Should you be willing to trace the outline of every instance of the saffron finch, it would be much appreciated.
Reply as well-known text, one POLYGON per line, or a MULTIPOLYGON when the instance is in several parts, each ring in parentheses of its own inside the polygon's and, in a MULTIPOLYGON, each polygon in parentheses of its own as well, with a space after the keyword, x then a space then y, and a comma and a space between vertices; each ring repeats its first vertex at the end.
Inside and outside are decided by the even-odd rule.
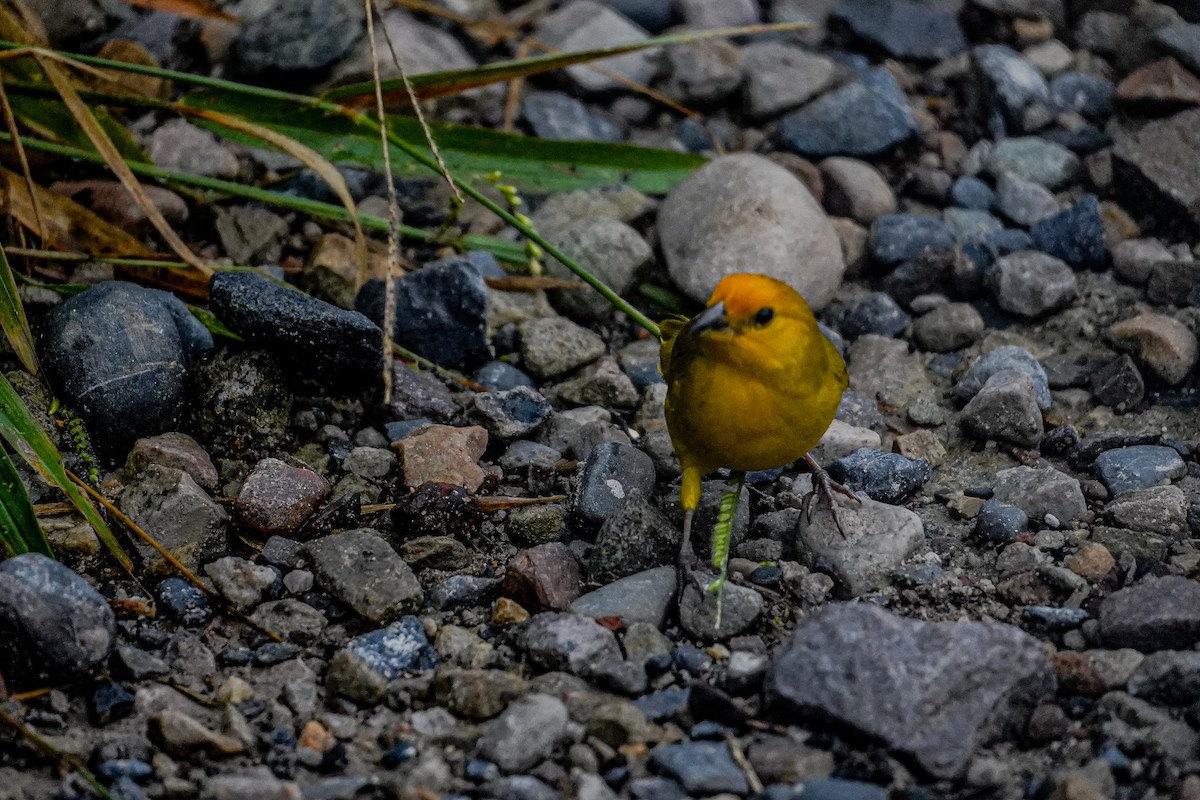
MULTIPOLYGON (((833 481, 807 454, 818 443, 834 417, 849 380, 845 364, 834 345, 821 333, 814 315, 803 297, 786 283, 764 275, 739 273, 722 278, 708 300, 706 309, 690 320, 675 319, 664 321, 659 365, 668 387, 664 406, 669 433, 682 468, 680 500, 684 513, 684 534, 680 557, 681 568, 694 561, 690 538, 691 521, 701 496, 702 476, 724 466, 736 472, 777 468, 804 457, 814 473, 814 489, 832 503, 832 492, 854 495, 833 481)), ((709 590, 722 588, 727 550, 718 557, 714 540, 714 565, 721 573, 709 590)))

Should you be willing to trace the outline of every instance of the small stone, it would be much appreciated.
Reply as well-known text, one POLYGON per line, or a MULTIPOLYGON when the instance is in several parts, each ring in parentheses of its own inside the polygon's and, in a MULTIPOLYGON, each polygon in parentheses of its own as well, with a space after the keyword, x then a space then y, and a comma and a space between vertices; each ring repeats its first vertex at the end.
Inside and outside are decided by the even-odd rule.
POLYGON ((925 539, 924 527, 919 517, 910 510, 866 499, 856 504, 835 499, 837 506, 835 520, 829 508, 821 503, 813 513, 811 521, 802 513, 797 529, 796 544, 800 561, 811 567, 820 564, 838 580, 852 596, 858 596, 888 584, 891 572, 922 547, 925 539))
POLYGON ((547 610, 565 610, 580 596, 582 581, 576 559, 567 546, 560 542, 550 542, 518 552, 507 564, 505 576, 500 588, 502 594, 517 601, 523 606, 535 612, 547 610))
POLYGON ((1124 491, 1154 486, 1180 478, 1187 474, 1187 468, 1177 452, 1169 447, 1150 445, 1139 445, 1108 450, 1098 456, 1093 466, 1099 476, 1114 497, 1124 491))
POLYGON ((1194 106, 1200 104, 1200 80, 1180 64, 1176 59, 1168 57, 1147 65, 1126 76, 1115 88, 1116 98, 1126 104, 1144 109, 1157 107, 1163 110, 1172 110, 1182 106, 1194 106))
POLYGON ((543 380, 557 377, 595 360, 605 353, 605 344, 598 335, 562 317, 544 317, 532 320, 520 326, 520 343, 522 363, 535 377, 543 380))
POLYGON ((327 624, 326 618, 320 611, 301 601, 290 598, 262 603, 250 618, 256 623, 289 641, 302 645, 311 644, 317 640, 327 624))
POLYGON ((579 406, 601 406, 607 408, 630 408, 639 402, 639 395, 631 380, 619 367, 616 359, 606 356, 593 363, 584 367, 573 377, 547 390, 560 400, 579 406))
POLYGON ((933 61, 949 58, 965 51, 968 45, 955 13, 906 0, 885 0, 881 3, 870 0, 844 0, 831 9, 830 16, 844 23, 860 37, 882 48, 894 57, 933 61))
POLYGON ((928 463, 922 459, 911 460, 898 454, 863 448, 844 458, 834 462, 827 467, 831 477, 854 491, 859 491, 880 502, 894 504, 902 503, 921 488, 932 476, 932 471, 928 463))
MULTIPOLYGON (((569 51, 627 44, 645 39, 648 34, 627 18, 605 5, 591 0, 572 0, 541 19, 537 29, 537 39, 561 51, 569 51)), ((644 85, 649 83, 656 71, 658 50, 646 49, 607 59, 600 62, 607 72, 613 72, 622 77, 644 85)), ((565 68, 564 72, 568 79, 585 93, 620 89, 624 86, 616 78, 600 73, 583 64, 565 68)))
POLYGON ((749 791, 749 785, 742 770, 733 759, 725 742, 689 741, 661 746, 653 750, 650 755, 651 763, 679 783, 689 795, 712 795, 726 792, 745 796, 749 791))
POLYGON ((1045 371, 1039 362, 1026 350, 1016 346, 1006 345, 990 351, 975 361, 965 375, 956 383, 954 390, 957 397, 964 401, 969 401, 987 382, 996 373, 1005 370, 1014 370, 1022 372, 1031 378, 1034 383, 1039 407, 1045 411, 1051 407, 1051 398, 1048 380, 1045 371))
POLYGON ((484 480, 484 473, 477 463, 486 449, 488 438, 487 430, 478 426, 460 428, 442 425, 429 425, 392 445, 399 455, 405 485, 412 490, 426 483, 446 483, 464 487, 470 492, 477 490, 484 480))
POLYGON ((422 672, 434 669, 438 663, 437 653, 427 639, 424 628, 418 618, 409 616, 393 623, 389 627, 363 634, 352 639, 330 661, 325 680, 328 691, 363 703, 374 704, 383 698, 387 683, 401 677, 410 672, 422 672))
POLYGON ((305 521, 314 514, 327 495, 329 488, 325 479, 308 469, 292 466, 273 457, 258 462, 243 484, 233 508, 239 524, 263 537, 295 535, 305 521))
POLYGON ((809 190, 786 169, 759 155, 741 153, 715 158, 672 190, 660 207, 657 222, 661 245, 671 278, 684 294, 698 302, 704 302, 720 279, 729 274, 745 271, 747 264, 754 264, 754 270, 784 281, 799 291, 814 310, 819 310, 830 302, 842 279, 844 266, 838 234, 809 190), (804 260, 794 259, 795 252, 806 252, 804 260))
POLYGON ((1006 543, 1014 541, 1021 533, 1029 529, 1029 517, 1021 508, 992 499, 984 502, 976 517, 975 534, 987 541, 997 543, 1006 543))
POLYGON ((1060 204, 1051 191, 1042 185, 1011 172, 1004 172, 998 175, 996 193, 996 209, 1019 226, 1030 226, 1059 213, 1060 204))
MULTIPOLYGON (((327 233, 320 238, 309 254, 304 267, 305 285, 316 294, 325 298, 338 307, 349 310, 353 308, 358 288, 359 266, 357 247, 353 239, 338 233, 327 233)), ((368 252, 368 277, 381 280, 387 272, 387 261, 384 255, 368 252)))
POLYGON ((628 495, 607 517, 597 533, 595 545, 588 559, 588 572, 591 578, 601 582, 615 580, 639 573, 669 561, 679 549, 681 541, 681 530, 639 490, 628 495))
POLYGON ((1050 94, 1049 87, 1041 73, 1021 54, 1004 45, 983 45, 974 48, 970 53, 981 83, 981 92, 988 114, 1000 116, 1008 131, 1018 133, 1027 130, 1027 117, 1030 107, 1048 106, 1050 94))
POLYGON ((535 546, 558 540, 565 532, 565 508, 558 504, 542 504, 515 508, 509 511, 505 526, 510 539, 523 546, 535 546))
POLYGON ((456 713, 471 719, 480 720, 490 719, 500 714, 515 700, 527 692, 527 682, 518 675, 501 670, 479 669, 448 669, 443 667, 438 669, 434 679, 433 692, 438 701, 456 713))
POLYGON ((198 486, 209 492, 215 491, 219 481, 218 473, 210 457, 193 438, 182 432, 169 432, 155 436, 138 439, 126 458, 125 469, 130 476, 135 476, 150 464, 182 470, 190 476, 198 486))
POLYGON ((150 718, 150 724, 162 743, 164 751, 176 758, 186 758, 194 756, 202 756, 217 758, 232 756, 243 752, 245 747, 238 739, 211 731, 198 721, 182 711, 174 709, 167 709, 150 718))
POLYGON ((818 165, 824 179, 825 191, 823 201, 826 208, 831 214, 851 218, 864 225, 870 225, 878 216, 895 213, 897 205, 896 196, 880 172, 868 163, 856 159, 836 157, 826 159, 818 165))
POLYGON ((1159 378, 1170 385, 1179 385, 1195 365, 1200 351, 1196 337, 1188 327, 1174 318, 1162 314, 1143 313, 1110 327, 1109 334, 1117 346, 1132 351, 1137 359, 1159 378))
POLYGON ((240 31, 232 46, 231 58, 233 69, 243 77, 274 78, 290 74, 294 79, 329 67, 348 55, 363 35, 362 9, 345 0, 327 5, 311 0, 275 0, 256 16, 243 21, 240 31))
POLYGON ((559 699, 542 694, 530 694, 515 701, 493 722, 489 724, 478 744, 480 754, 496 764, 505 772, 521 772, 529 770, 552 753, 564 736, 569 717, 566 706, 559 699))
POLYGON ((503 361, 489 361, 472 374, 472 380, 493 392, 500 392, 515 389, 522 386, 535 389, 537 385, 533 378, 521 370, 503 361))
POLYGON ((205 571, 219 592, 238 610, 245 611, 257 605, 263 597, 264 592, 272 586, 279 577, 275 569, 265 566, 258 566, 247 560, 231 556, 225 556, 205 566, 205 571))
POLYGON ((1044 520, 1047 514, 1053 515, 1065 525, 1074 521, 1087 511, 1087 505, 1077 480, 1051 467, 1036 469, 1029 467, 1019 466, 1002 470, 996 474, 994 485, 994 500, 1018 507, 1034 520, 1044 520))
POLYGON ((1105 507, 1105 512, 1114 524, 1133 531, 1144 531, 1174 537, 1182 536, 1188 530, 1188 503, 1183 490, 1173 485, 1126 489, 1111 500, 1105 507))
POLYGON ((352 449, 346 456, 342 464, 342 468, 346 473, 368 479, 382 479, 387 477, 396 461, 396 457, 392 452, 381 447, 367 446, 360 446, 352 449))
POLYGON ((197 433, 204 441, 211 442, 214 454, 244 456, 250 453, 270 452, 283 446, 288 434, 293 396, 286 384, 284 373, 276 358, 261 350, 220 350, 198 369, 194 419, 197 433))
POLYGON ((987 170, 998 179, 1006 172, 1011 172, 1020 177, 1051 189, 1057 189, 1075 180, 1082 173, 1082 164, 1076 155, 1061 145, 1036 137, 1018 137, 1001 140, 993 147, 985 162, 987 170))
POLYGON ((1030 318, 1035 318, 1060 309, 1074 299, 1077 293, 1077 283, 1074 273, 1066 263, 1052 256, 1036 251, 1020 251, 997 259, 986 274, 987 281, 999 305, 1006 310, 1030 318))
POLYGON ((961 349, 972 344, 982 336, 985 326, 982 316, 973 306, 967 303, 946 303, 917 318, 913 326, 913 337, 924 350, 932 352, 948 352, 961 349))
POLYGON ((1097 400, 1121 413, 1133 410, 1141 403, 1145 392, 1145 382, 1133 359, 1125 353, 1107 364, 1092 375, 1090 389, 1097 400))
POLYGON ((810 157, 845 155, 861 157, 879 155, 917 134, 918 127, 906 96, 893 75, 885 69, 874 69, 855 81, 825 94, 779 121, 778 134, 780 141, 791 151, 810 157))
POLYGON ((1099 613, 1101 642, 1107 647, 1126 647, 1145 652, 1167 649, 1190 649, 1200 638, 1200 583, 1180 576, 1147 579, 1112 594, 1101 603, 1099 613))
POLYGON ((289 232, 288 220, 264 207, 247 205, 217 207, 215 227, 222 246, 227 254, 236 264, 269 265, 277 263, 282 255, 282 244, 289 232))
POLYGON ((847 339, 854 340, 864 335, 899 336, 908 328, 909 317, 888 294, 881 292, 872 292, 846 310, 834 324, 838 331, 847 339))
POLYGON ((534 389, 524 386, 505 391, 476 393, 471 398, 470 418, 485 426, 493 436, 503 440, 511 440, 526 436, 538 427, 551 414, 551 406, 541 394, 534 389))
POLYGON ((50 682, 88 676, 107 659, 115 641, 115 619, 107 601, 80 576, 61 564, 40 554, 24 553, 0 562, 0 635, 7 644, 0 651, 0 672, 14 685, 40 686, 50 682))
POLYGON ((1149 278, 1153 265, 1159 262, 1174 260, 1174 254, 1157 239, 1129 239, 1115 245, 1112 250, 1114 271, 1119 278, 1135 285, 1144 285, 1149 278))
POLYGON ((892 214, 878 217, 872 225, 868 246, 873 261, 883 267, 893 267, 912 260, 927 252, 953 249, 955 243, 953 237, 942 221, 937 218, 904 214, 892 214))
POLYGON ((944 463, 947 457, 947 452, 945 447, 936 435, 931 431, 923 428, 896 437, 893 448, 895 452, 911 460, 925 459, 934 469, 944 463))
POLYGON ((207 594, 180 578, 167 578, 158 584, 155 591, 160 606, 168 616, 189 627, 195 627, 205 624, 212 619, 214 612, 208 602, 207 594))
POLYGON ((1076 553, 1066 557, 1063 562, 1064 566, 1090 583, 1096 583, 1103 579, 1117 563, 1107 548, 1100 544, 1092 542, 1088 542, 1081 545, 1076 553))
POLYGON ((1197 202, 1200 198, 1200 164, 1193 157, 1200 143, 1200 109, 1194 109, 1150 122, 1136 131, 1118 135, 1113 152, 1113 187, 1122 205, 1137 214, 1152 214, 1159 225, 1193 231, 1200 229, 1200 214, 1197 210, 1197 202))
POLYGON ((1188 260, 1172 260, 1152 265, 1146 287, 1146 294, 1149 300, 1155 303, 1166 305, 1176 305, 1181 299, 1190 297, 1200 283, 1200 262, 1188 260))
POLYGON ((1200 653, 1187 652, 1162 651, 1148 654, 1129 678, 1128 689, 1130 694, 1156 704, 1182 706, 1189 706, 1200 700, 1200 653))
POLYGON ((303 370, 333 389, 350 392, 373 386, 379 381, 382 370, 382 331, 364 315, 342 309, 284 286, 263 276, 247 272, 219 272, 213 277, 210 287, 210 303, 213 314, 233 331, 252 343, 272 352, 284 363, 303 370))
POLYGON ((423 599, 422 587, 408 566, 378 534, 368 528, 322 537, 306 544, 299 555, 307 562, 320 585, 364 617, 375 623, 387 623, 419 609, 423 599))
POLYGON ((1109 259, 1100 205, 1095 195, 1086 195, 1068 209, 1046 217, 1033 224, 1030 230, 1036 248, 1077 268, 1101 268, 1107 265, 1109 259))
POLYGON ((954 181, 950 190, 950 201, 958 207, 976 210, 987 211, 991 209, 996 201, 996 194, 987 183, 973 176, 963 176, 954 181))
POLYGON ((882 443, 879 434, 872 430, 848 424, 838 419, 834 419, 816 447, 812 448, 810 455, 820 464, 828 463, 847 456, 860 449, 867 448, 879 449, 882 443))
POLYGON ((592 529, 600 525, 616 511, 625 499, 637 491, 648 497, 653 492, 655 476, 654 466, 649 456, 632 446, 615 443, 602 443, 592 449, 579 473, 575 489, 571 497, 571 516, 592 529))
MULTIPOLYGON (((165 466, 149 465, 139 473, 137 480, 125 489, 119 500, 119 508, 144 529, 153 532, 159 544, 189 569, 198 571, 202 563, 226 550, 229 515, 218 505, 183 471, 165 466)), ((147 571, 160 572, 168 567, 158 551, 138 539, 133 546, 145 560, 147 571)))
POLYGON ((156 128, 147 147, 147 154, 157 167, 174 171, 209 177, 230 179, 236 177, 239 171, 238 159, 214 134, 181 118, 168 120, 156 128))
POLYGON ((586 679, 604 667, 621 661, 621 651, 613 633, 590 618, 581 615, 546 612, 533 617, 520 634, 519 643, 534 663, 547 670, 565 670, 586 679))
POLYGON ((786 42, 754 41, 741 48, 742 68, 745 74, 745 86, 743 90, 747 112, 753 119, 766 119, 799 106, 828 89, 836 80, 836 65, 829 57, 809 52, 786 42))
POLYGON ((620 129, 607 119, 593 114, 583 102, 564 93, 555 91, 532 91, 526 93, 521 103, 521 115, 535 136, 541 139, 587 141, 619 141, 622 137, 620 129))
POLYGON ((1038 446, 1043 434, 1042 415, 1037 402, 1035 385, 1028 375, 1014 370, 1001 370, 990 377, 983 387, 963 409, 960 418, 965 429, 977 438, 1002 441, 1022 447, 1030 448, 1038 446))

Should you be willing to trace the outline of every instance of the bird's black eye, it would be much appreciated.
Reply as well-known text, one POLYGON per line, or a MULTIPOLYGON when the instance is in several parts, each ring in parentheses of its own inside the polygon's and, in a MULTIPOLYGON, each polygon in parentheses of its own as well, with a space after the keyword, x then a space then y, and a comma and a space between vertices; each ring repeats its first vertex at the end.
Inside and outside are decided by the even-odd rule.
POLYGON ((764 326, 770 323, 774 317, 774 310, 769 307, 764 307, 755 314, 754 320, 757 325, 764 326))

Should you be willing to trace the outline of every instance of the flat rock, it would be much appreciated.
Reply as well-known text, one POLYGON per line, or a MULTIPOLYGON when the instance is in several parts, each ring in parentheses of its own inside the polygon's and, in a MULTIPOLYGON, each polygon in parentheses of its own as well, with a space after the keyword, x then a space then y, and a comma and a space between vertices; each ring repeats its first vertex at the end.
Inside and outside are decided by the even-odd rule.
POLYGON ((482 483, 485 475, 477 462, 486 449, 488 438, 487 431, 479 425, 461 428, 442 425, 429 425, 393 444, 393 448, 398 452, 405 483, 412 490, 426 483, 446 483, 462 486, 473 493, 482 483))
POLYGON ((1040 469, 1018 466, 997 472, 993 487, 995 500, 1015 506, 1025 512, 1032 519, 1043 520, 1050 514, 1063 524, 1072 522, 1088 510, 1078 480, 1048 466, 1040 469))
POLYGON ((1101 642, 1107 647, 1130 648, 1144 652, 1166 649, 1188 649, 1200 640, 1200 583, 1180 576, 1168 576, 1159 578, 1149 578, 1112 594, 1101 603, 1099 614, 1101 642))
POLYGON ((978 748, 1015 726, 1023 726, 1035 704, 1054 696, 1055 676, 1043 644, 1013 626, 991 623, 930 623, 901 618, 869 604, 833 604, 801 623, 776 654, 765 683, 766 706, 784 719, 799 722, 810 719, 830 720, 883 742, 890 750, 935 777, 948 778, 961 774, 978 748))
POLYGON ((843 22, 859 36, 881 47, 894 57, 933 61, 955 56, 967 49, 967 42, 955 14, 908 0, 845 0, 830 10, 830 16, 843 22))
POLYGON ((306 544, 300 553, 322 587, 367 619, 376 623, 387 623, 419 609, 423 600, 422 587, 408 566, 384 539, 369 528, 322 537, 306 544))
MULTIPOLYGON (((537 29, 537 39, 561 51, 583 50, 612 45, 622 45, 648 38, 646 31, 604 4, 590 0, 572 0, 551 13, 542 18, 537 29)), ((606 70, 641 84, 648 84, 655 74, 657 67, 657 49, 647 49, 593 62, 606 70)), ((564 73, 578 88, 588 92, 602 91, 623 88, 623 84, 612 77, 596 71, 589 65, 581 64, 565 68, 564 73)))
POLYGON ((841 281, 844 270, 843 256, 836 231, 808 189, 791 172, 758 155, 737 154, 714 159, 672 190, 659 209, 658 228, 667 267, 676 285, 696 302, 704 302, 720 279, 731 273, 751 271, 770 275, 796 288, 816 311, 828 304, 841 281), (801 261, 793 257, 798 251, 807 254, 801 261))
MULTIPOLYGON (((226 551, 228 540, 229 515, 183 470, 151 464, 140 472, 137 480, 127 487, 118 500, 118 507, 145 530, 153 532, 158 543, 189 569, 198 571, 202 563, 226 551)), ((169 568, 159 553, 139 538, 135 540, 134 547, 143 559, 147 570, 157 573, 169 568)))
POLYGON ((619 619, 624 627, 641 622, 660 628, 665 624, 668 611, 676 593, 677 571, 673 566, 663 566, 625 577, 585 594, 571 603, 570 610, 574 613, 597 618, 619 619))
POLYGON ((1200 109, 1193 109, 1164 119, 1152 121, 1137 131, 1118 134, 1113 152, 1113 187, 1124 208, 1152 216, 1158 226, 1194 232, 1200 231, 1200 159, 1195 158, 1200 149, 1200 109))
POLYGON ((780 120, 778 134, 781 141, 789 150, 808 157, 844 155, 861 157, 879 155, 917 134, 917 124, 904 92, 891 74, 883 69, 875 69, 853 82, 827 93, 780 120))
POLYGON ((890 573, 921 548, 925 540, 923 523, 917 514, 908 509, 864 498, 857 504, 839 497, 836 501, 837 522, 828 506, 822 503, 817 505, 810 520, 802 513, 795 533, 799 560, 810 566, 820 564, 836 578, 852 596, 858 596, 890 583, 890 573))
POLYGON ((837 78, 836 63, 831 59, 784 42, 755 41, 741 48, 745 83, 744 93, 747 111, 754 119, 764 119, 799 106, 829 88, 837 78))
POLYGON ((1061 260, 1042 252, 1027 250, 1006 255, 996 260, 986 274, 986 280, 999 305, 1006 310, 1027 318, 1037 318, 1062 308, 1075 298, 1077 291, 1077 280, 1070 266, 1061 260))
POLYGON ((1131 489, 1150 487, 1183 477, 1187 472, 1187 468, 1180 456, 1173 448, 1154 445, 1139 445, 1105 451, 1098 456, 1094 465, 1097 474, 1114 496, 1131 489))
POLYGON ((506 772, 525 772, 553 753, 564 735, 569 718, 566 706, 559 699, 543 694, 530 694, 513 702, 501 715, 488 725, 478 744, 480 754, 494 763, 506 772))

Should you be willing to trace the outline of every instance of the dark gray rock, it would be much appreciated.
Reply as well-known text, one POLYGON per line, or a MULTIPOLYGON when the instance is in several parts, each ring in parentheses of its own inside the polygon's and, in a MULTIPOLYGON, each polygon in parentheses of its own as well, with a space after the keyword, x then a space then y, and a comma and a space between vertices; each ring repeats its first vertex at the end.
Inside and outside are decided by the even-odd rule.
POLYGON ((834 604, 801 623, 777 653, 764 685, 767 708, 787 721, 823 720, 882 741, 889 749, 935 777, 948 778, 961 774, 978 748, 996 737, 1022 728, 1035 705, 1054 695, 1055 677, 1043 644, 1013 626, 990 623, 932 623, 903 619, 869 604, 834 604))
POLYGON ((1128 690, 1130 694, 1155 704, 1166 705, 1188 706, 1200 700, 1200 652, 1190 651, 1161 651, 1147 655, 1131 676, 1128 683, 1128 690))
POLYGON ((503 361, 490 361, 481 367, 471 376, 472 380, 494 392, 507 391, 522 386, 536 389, 537 385, 533 378, 523 371, 503 361))
POLYGON ((872 292, 849 308, 835 320, 830 322, 845 338, 851 340, 866 334, 873 334, 892 337, 900 336, 906 330, 910 320, 908 314, 904 312, 888 294, 883 292, 872 292))
POLYGON ((351 0, 328 2, 324 0, 273 0, 263 13, 244 23, 230 51, 234 71, 244 76, 279 80, 283 77, 316 73, 331 67, 348 54, 363 35, 364 25, 362 7, 351 0))
POLYGON ((638 622, 649 623, 661 629, 666 620, 667 613, 676 593, 676 569, 672 566, 663 566, 650 569, 615 581, 581 596, 570 605, 570 610, 574 613, 597 618, 618 618, 626 628, 638 622))
POLYGON ((161 581, 155 590, 159 606, 168 616, 189 627, 196 627, 207 623, 213 618, 214 612, 208 601, 208 595, 183 579, 172 577, 161 581))
POLYGON ((1052 192, 1044 186, 1011 172, 1004 172, 997 178, 996 200, 997 210, 1018 225, 1029 226, 1060 212, 1060 204, 1052 192))
POLYGON ((923 522, 916 514, 908 509, 865 499, 858 504, 838 498, 837 521, 824 503, 814 510, 811 521, 801 512, 796 530, 796 558, 807 566, 820 568, 834 577, 851 596, 859 596, 889 583, 892 572, 923 546, 925 539, 923 522))
POLYGON ((894 267, 914 259, 926 252, 950 250, 955 247, 955 240, 943 222, 936 217, 902 214, 891 214, 878 217, 872 225, 868 243, 868 247, 873 261, 883 267, 894 267))
POLYGON ((1028 530, 1029 524, 1028 515, 1020 508, 992 499, 985 502, 976 517, 975 534, 990 542, 1003 543, 1014 541, 1021 532, 1028 530))
POLYGON ((1153 121, 1136 131, 1118 134, 1113 152, 1113 188, 1123 207, 1135 213, 1153 217, 1156 228, 1167 231, 1178 230, 1194 233, 1200 231, 1200 160, 1194 156, 1200 149, 1200 109, 1192 109, 1165 119, 1153 121))
POLYGON ((622 137, 620 129, 610 121, 592 114, 584 103, 562 92, 549 91, 527 92, 521 104, 521 114, 534 135, 542 139, 590 141, 619 141, 622 137))
POLYGON ((907 140, 917 132, 917 125, 905 94, 891 74, 884 69, 875 69, 853 82, 826 94, 779 120, 778 135, 784 146, 799 154, 812 157, 839 155, 867 156, 880 154, 907 140))
POLYGON ((882 48, 895 57, 922 60, 939 60, 959 54, 967 49, 967 41, 954 13, 907 0, 845 0, 830 11, 830 16, 845 23, 859 36, 882 48))
POLYGON ((1104 451, 1096 459, 1094 465, 1097 474, 1114 496, 1124 491, 1154 486, 1180 478, 1187 474, 1187 466, 1173 448, 1153 445, 1141 445, 1104 451))
POLYGON ((1036 248, 1075 267, 1096 269, 1105 267, 1109 260, 1099 202, 1095 195, 1084 196, 1068 209, 1040 220, 1031 227, 1030 232, 1036 248))
POLYGON ((494 436, 503 440, 511 440, 526 436, 531 433, 551 415, 551 404, 535 389, 523 385, 513 389, 502 391, 476 393, 471 398, 471 406, 468 413, 471 420, 483 425, 494 436))
POLYGON ((1194 24, 1180 24, 1159 28, 1154 33, 1154 40, 1189 69, 1192 73, 1200 73, 1200 25, 1194 24))
POLYGON ((650 762, 656 769, 677 781, 691 795, 711 795, 727 792, 742 796, 749 792, 749 785, 744 773, 734 760, 725 742, 688 741, 658 747, 650 753, 650 762))
POLYGON ((408 566, 384 539, 368 528, 324 537, 308 543, 301 552, 320 585, 368 619, 377 623, 386 623, 419 609, 423 599, 422 587, 408 566))
POLYGON ((219 320, 250 343, 271 351, 284 363, 322 381, 329 388, 351 394, 382 381, 382 330, 362 314, 345 310, 254 273, 244 272, 218 272, 210 282, 210 308, 219 320))
POLYGON ((1032 104, 1040 104, 1048 106, 1050 97, 1049 87, 1041 73, 1022 55, 1004 45, 981 45, 972 50, 972 60, 979 75, 988 123, 1001 122, 1000 131, 1020 133, 1027 130, 1026 114, 1032 104))
POLYGON ((1001 441, 1027 448, 1036 447, 1041 440, 1043 432, 1042 414, 1038 405, 1036 386, 1027 374, 1014 370, 1002 370, 993 374, 962 410, 960 419, 965 429, 972 435, 980 439, 1001 441))
POLYGON ((1002 470, 996 474, 993 487, 995 500, 1018 507, 1032 519, 1042 521, 1049 515, 1064 524, 1075 520, 1087 511, 1087 506, 1078 480, 1049 466, 1039 469, 1019 466, 1002 470))
POLYGON ((588 455, 580 472, 571 499, 571 515, 583 525, 594 528, 610 517, 634 491, 648 497, 653 492, 655 476, 654 465, 649 456, 634 447, 617 443, 602 443, 593 448, 588 455))
POLYGON ((1168 576, 1160 578, 1149 578, 1112 594, 1101 603, 1098 616, 1100 622, 1099 635, 1104 646, 1115 648, 1129 647, 1144 652, 1168 649, 1175 650, 1189 649, 1200 640, 1200 583, 1180 576, 1168 576))
POLYGON ((861 448, 848 456, 833 462, 827 468, 831 477, 854 491, 859 491, 880 502, 892 504, 901 503, 918 491, 932 476, 932 468, 924 458, 911 459, 897 453, 887 453, 871 448, 861 448))
MULTIPOLYGON (((487 288, 481 273, 465 259, 436 264, 395 279, 395 321, 393 332, 395 342, 441 366, 453 368, 472 367, 485 361, 490 355, 486 325, 487 288)), ((363 285, 356 300, 356 309, 381 327, 384 316, 384 286, 382 280, 372 280, 363 285)))
POLYGON ((1135 410, 1141 403, 1145 394, 1145 382, 1137 365, 1129 354, 1122 354, 1099 369, 1091 376, 1090 387, 1092 393, 1098 401, 1120 413, 1135 410))
POLYGON ((78 575, 65 566, 40 554, 26 553, 0 562, 0 637, 5 643, 0 650, 0 672, 12 685, 33 687, 86 677, 106 661, 115 641, 115 617, 105 598, 78 575))
POLYGON ((422 672, 434 669, 439 662, 437 653, 426 637, 425 629, 418 618, 409 615, 387 627, 354 637, 330 661, 326 679, 326 686, 330 692, 364 702, 377 702, 382 696, 386 684, 411 672, 422 672))
MULTIPOLYGON (((227 551, 229 514, 203 491, 189 475, 181 470, 157 465, 150 465, 139 473, 137 480, 127 487, 118 500, 119 509, 147 531, 153 531, 157 542, 190 570, 198 571, 204 562, 227 551)), ((160 571, 168 567, 159 552, 139 538, 133 545, 147 567, 160 571)))
POLYGON ((1148 299, 1153 302, 1168 305, 1175 305, 1184 300, 1193 305, 1200 297, 1197 288, 1200 284, 1200 262, 1173 260, 1156 262, 1150 267, 1147 281, 1146 292, 1148 299))
POLYGON ((1029 376, 1034 383, 1039 407, 1044 410, 1049 409, 1052 401, 1047 376, 1041 364, 1026 350, 1017 346, 1007 345, 988 352, 975 361, 964 376, 954 387, 955 394, 962 400, 969 401, 987 382, 997 372, 1010 369, 1022 372, 1029 376))
POLYGON ((950 191, 950 200, 956 207, 985 211, 990 210, 995 202, 995 192, 987 183, 973 176, 963 176, 954 181, 950 191))
POLYGON ((683 588, 679 602, 680 627, 698 641, 723 641, 746 632, 764 612, 765 603, 761 595, 752 588, 731 584, 725 586, 721 598, 707 588, 713 576, 709 572, 697 571, 692 573, 683 588))
POLYGON ((221 350, 198 370, 193 384, 197 393, 194 425, 200 438, 212 444, 212 452, 223 455, 251 453, 274 450, 284 443, 291 418, 293 396, 286 384, 283 371, 276 359, 268 353, 258 350, 239 351, 221 350))
POLYGON ((58 396, 84 420, 99 455, 110 462, 123 457, 137 438, 169 431, 182 408, 189 369, 214 346, 211 335, 177 298, 167 292, 118 281, 108 281, 91 288, 53 308, 42 325, 38 348, 45 371, 58 396))
POLYGON ((998 304, 1005 310, 1027 318, 1040 317, 1066 306, 1077 295, 1077 278, 1069 266, 1058 258, 1033 250, 1014 252, 997 259, 986 272, 986 280, 998 304))
POLYGON ((1089 119, 1102 120, 1111 114, 1115 88, 1112 82, 1096 76, 1079 72, 1066 72, 1055 77, 1050 84, 1051 98, 1055 106, 1078 113, 1089 119))
POLYGON ((480 755, 493 762, 505 772, 520 772, 528 770, 552 755, 564 736, 569 718, 566 706, 557 698, 542 694, 530 694, 516 700, 487 726, 478 744, 480 755))
POLYGON ((587 679, 621 661, 621 650, 613 633, 589 617, 573 614, 547 612, 534 616, 520 634, 519 643, 534 663, 545 669, 567 671, 587 679))

